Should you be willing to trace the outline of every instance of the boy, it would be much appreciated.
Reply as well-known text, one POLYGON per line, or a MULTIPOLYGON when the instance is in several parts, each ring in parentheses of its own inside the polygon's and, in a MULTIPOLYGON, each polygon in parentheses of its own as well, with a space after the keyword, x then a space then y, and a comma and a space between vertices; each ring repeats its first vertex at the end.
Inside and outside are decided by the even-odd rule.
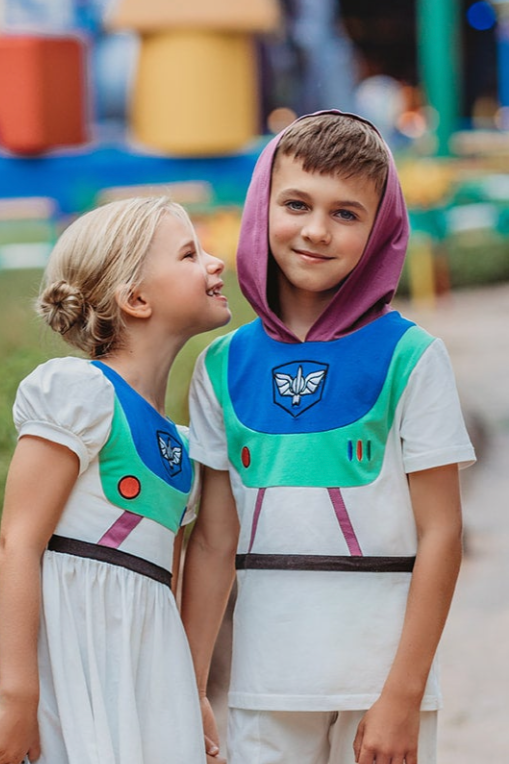
POLYGON ((205 465, 202 506, 186 557, 183 614, 198 675, 206 733, 218 743, 205 689, 211 653, 236 566, 238 572, 228 738, 229 764, 417 764, 436 762, 436 712, 441 700, 434 657, 451 601, 461 559, 461 513, 457 465, 475 460, 463 422, 451 369, 443 344, 389 308, 401 272, 408 236, 407 216, 392 157, 376 130, 364 120, 334 111, 301 118, 270 143, 259 158, 247 197, 238 252, 238 274, 242 290, 260 318, 215 342, 198 360, 191 392, 191 455, 205 465))

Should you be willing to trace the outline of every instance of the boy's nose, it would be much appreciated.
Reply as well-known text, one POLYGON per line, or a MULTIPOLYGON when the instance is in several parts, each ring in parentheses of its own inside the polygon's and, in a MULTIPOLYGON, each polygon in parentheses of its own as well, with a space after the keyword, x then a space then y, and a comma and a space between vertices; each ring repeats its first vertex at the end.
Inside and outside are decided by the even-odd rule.
POLYGON ((308 220, 303 227, 302 232, 303 237, 308 240, 314 242, 318 242, 329 243, 331 239, 330 231, 326 221, 317 217, 308 220))

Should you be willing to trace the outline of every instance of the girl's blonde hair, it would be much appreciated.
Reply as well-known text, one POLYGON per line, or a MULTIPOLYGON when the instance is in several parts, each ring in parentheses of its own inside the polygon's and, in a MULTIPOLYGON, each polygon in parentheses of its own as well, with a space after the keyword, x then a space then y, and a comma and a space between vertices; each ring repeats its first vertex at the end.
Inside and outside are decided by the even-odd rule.
POLYGON ((140 281, 145 258, 159 222, 164 214, 172 214, 193 229, 191 222, 185 210, 166 196, 135 198, 108 203, 78 218, 60 236, 50 256, 36 307, 38 313, 54 331, 58 332, 71 345, 93 358, 105 355, 122 345, 124 323, 119 303, 140 281))

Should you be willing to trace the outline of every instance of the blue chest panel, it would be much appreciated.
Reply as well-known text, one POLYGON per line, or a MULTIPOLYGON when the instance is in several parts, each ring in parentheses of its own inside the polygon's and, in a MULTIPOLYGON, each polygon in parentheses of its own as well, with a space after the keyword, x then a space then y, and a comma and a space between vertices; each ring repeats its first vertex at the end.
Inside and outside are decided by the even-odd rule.
POLYGON ((322 432, 340 428, 360 420, 375 404, 383 387, 396 346, 401 338, 413 324, 395 312, 391 312, 352 334, 330 342, 281 343, 267 336, 259 319, 236 331, 230 343, 228 367, 228 391, 236 416, 243 425, 260 433, 281 434, 322 432))
POLYGON ((128 424, 133 444, 143 464, 155 475, 181 493, 186 494, 191 490, 193 471, 187 448, 183 442, 177 428, 173 422, 160 414, 141 396, 132 388, 112 369, 98 360, 91 363, 98 367, 114 386, 115 392, 128 424))

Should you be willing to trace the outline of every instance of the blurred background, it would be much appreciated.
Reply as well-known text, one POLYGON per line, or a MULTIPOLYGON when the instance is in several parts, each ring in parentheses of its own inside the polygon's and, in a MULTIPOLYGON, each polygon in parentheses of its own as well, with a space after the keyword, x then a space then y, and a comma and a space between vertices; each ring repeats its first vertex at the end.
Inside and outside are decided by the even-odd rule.
MULTIPOLYGON (((410 248, 396 302, 399 309, 445 340, 451 354, 468 425, 480 462, 463 477, 466 553, 455 602, 442 644, 445 704, 440 735, 440 764, 506 763, 509 746, 506 718, 509 699, 509 665, 504 647, 509 635, 508 573, 509 406, 509 0, 251 0, 247 3, 229 0, 0 0, 0 499, 15 438, 10 412, 18 383, 37 363, 70 350, 40 327, 31 310, 45 262, 60 231, 78 214, 107 201, 137 194, 168 193, 188 208, 205 247, 227 262, 226 281, 234 316, 230 329, 253 317, 235 283, 235 252, 243 201, 255 161, 269 138, 300 114, 333 107, 363 115, 377 124, 395 155, 411 220, 410 248)), ((210 334, 192 339, 178 358, 170 379, 167 410, 176 421, 187 422, 187 390, 196 355, 212 339, 210 334)), ((228 673, 229 622, 226 618, 211 677, 211 692, 221 719, 228 673)))

